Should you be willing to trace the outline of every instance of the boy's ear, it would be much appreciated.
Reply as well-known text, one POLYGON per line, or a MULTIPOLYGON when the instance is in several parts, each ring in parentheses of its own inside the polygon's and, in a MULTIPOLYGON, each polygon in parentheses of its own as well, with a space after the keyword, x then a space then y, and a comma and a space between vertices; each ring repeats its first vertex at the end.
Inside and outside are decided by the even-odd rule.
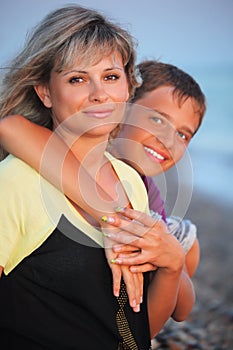
POLYGON ((50 108, 52 107, 52 104, 50 94, 49 87, 46 85, 37 85, 33 87, 36 93, 44 105, 45 107, 50 108))

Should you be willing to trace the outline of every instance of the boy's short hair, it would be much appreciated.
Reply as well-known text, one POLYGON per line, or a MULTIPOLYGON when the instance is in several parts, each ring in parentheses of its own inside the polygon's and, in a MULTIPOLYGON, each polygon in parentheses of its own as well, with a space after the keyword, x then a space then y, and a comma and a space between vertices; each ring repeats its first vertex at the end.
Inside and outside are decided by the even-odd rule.
POLYGON ((137 65, 137 69, 142 81, 141 85, 137 88, 133 97, 130 101, 134 103, 141 98, 147 93, 152 91, 162 86, 169 86, 174 87, 173 93, 178 99, 178 103, 182 104, 186 99, 191 98, 194 100, 197 107, 197 111, 200 116, 200 121, 199 126, 200 126, 206 111, 206 100, 205 96, 200 87, 198 83, 187 73, 175 66, 170 64, 161 62, 154 60, 147 60, 142 62, 137 65))

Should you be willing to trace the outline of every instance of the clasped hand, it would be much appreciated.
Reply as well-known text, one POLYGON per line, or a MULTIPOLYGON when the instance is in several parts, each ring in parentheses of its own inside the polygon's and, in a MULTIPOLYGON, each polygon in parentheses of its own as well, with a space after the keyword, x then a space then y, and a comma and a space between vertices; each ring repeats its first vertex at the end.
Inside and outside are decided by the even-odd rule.
POLYGON ((119 296, 121 278, 123 277, 126 286, 130 304, 136 313, 140 310, 140 304, 143 298, 143 272, 156 271, 159 267, 165 269, 169 273, 173 273, 178 271, 182 272, 185 260, 185 256, 184 251, 177 239, 169 233, 168 228, 163 220, 156 219, 144 213, 128 208, 119 208, 116 215, 105 217, 105 223, 102 228, 103 232, 105 251, 113 276, 113 292, 115 296, 119 296))

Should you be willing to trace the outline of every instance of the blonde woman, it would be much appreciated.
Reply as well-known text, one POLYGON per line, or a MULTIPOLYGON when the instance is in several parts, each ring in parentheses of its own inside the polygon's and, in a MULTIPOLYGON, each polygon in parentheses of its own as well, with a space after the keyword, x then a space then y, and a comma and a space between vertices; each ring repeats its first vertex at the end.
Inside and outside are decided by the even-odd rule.
MULTIPOLYGON (((136 83, 134 76, 134 51, 131 37, 125 30, 107 20, 97 12, 77 6, 68 6, 50 13, 35 29, 22 51, 12 63, 11 69, 5 78, 1 98, 0 111, 3 118, 10 114, 21 114, 33 122, 58 131, 70 148, 78 164, 82 163, 88 175, 85 179, 91 187, 80 198, 80 206, 67 199, 64 194, 38 175, 30 166, 11 155, 2 160, 0 167, 1 201, 1 222, 0 264, 4 272, 0 282, 1 317, 0 326, 1 344, 9 349, 22 346, 26 349, 94 349, 149 349, 151 340, 175 309, 184 263, 184 252, 175 238, 167 233, 165 224, 147 215, 147 194, 139 176, 134 170, 105 152, 110 133, 121 120, 124 110, 124 105, 130 96, 136 83), (144 273, 143 300, 140 287, 133 299, 128 300, 125 285, 129 294, 131 282, 141 286, 142 274, 132 274, 127 266, 122 266, 121 273, 124 277, 118 297, 112 293, 112 273, 105 255, 101 226, 104 221, 109 221, 109 215, 100 219, 103 213, 112 212, 116 204, 135 209, 128 214, 129 220, 120 219, 122 230, 129 230, 135 238, 139 232, 142 244, 152 240, 154 249, 150 261, 145 260, 147 268, 157 270, 156 274, 144 273), (99 216, 92 216, 93 203, 91 197, 99 198, 99 216), (140 313, 131 308, 140 304, 140 313), (88 176, 96 181, 94 187, 88 176), (125 186, 126 178, 131 187, 125 186), (86 196, 93 189, 92 197, 86 196)), ((140 252, 140 246, 137 240, 132 242, 135 252, 140 252)), ((26 144, 28 140, 21 138, 21 143, 26 144)), ((187 304, 194 303, 191 297, 187 304)), ((55 164, 51 163, 47 171, 55 164)))

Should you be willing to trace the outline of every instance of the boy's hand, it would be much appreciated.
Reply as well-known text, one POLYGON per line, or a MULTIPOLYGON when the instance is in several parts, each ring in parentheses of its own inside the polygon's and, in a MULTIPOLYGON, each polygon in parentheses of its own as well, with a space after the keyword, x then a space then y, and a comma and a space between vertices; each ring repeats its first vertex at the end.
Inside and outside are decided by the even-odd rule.
POLYGON ((122 208, 121 212, 122 216, 114 216, 114 220, 107 218, 107 221, 111 226, 121 228, 117 233, 114 229, 107 234, 110 239, 120 244, 113 246, 114 252, 119 256, 114 260, 112 262, 119 265, 127 265, 132 272, 144 272, 144 268, 143 264, 150 264, 154 266, 154 269, 159 268, 165 268, 170 273, 180 271, 183 269, 185 258, 185 254, 183 249, 176 238, 169 233, 167 226, 162 220, 153 218, 146 214, 132 209, 122 208), (137 254, 127 256, 124 254, 125 245, 134 245, 137 254))

